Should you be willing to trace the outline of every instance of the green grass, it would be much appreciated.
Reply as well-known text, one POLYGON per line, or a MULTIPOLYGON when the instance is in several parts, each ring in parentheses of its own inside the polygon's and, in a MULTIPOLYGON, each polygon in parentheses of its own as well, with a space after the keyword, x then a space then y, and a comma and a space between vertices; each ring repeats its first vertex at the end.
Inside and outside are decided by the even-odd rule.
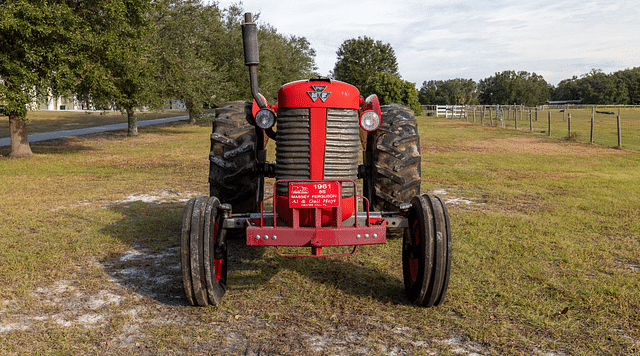
MULTIPOLYGON (((531 120, 529 120, 529 113, 528 109, 520 116, 519 110, 515 115, 517 119, 517 129, 525 132, 529 131, 549 136, 549 131, 552 137, 587 143, 591 142, 591 122, 592 108, 580 109, 567 109, 563 112, 559 109, 539 110, 536 118, 535 110, 531 110, 531 120), (569 134, 569 114, 571 114, 571 134, 569 134), (549 118, 551 123, 549 129, 549 118)), ((597 107, 596 111, 613 112, 614 114, 595 113, 593 143, 611 147, 618 147, 617 120, 618 108, 597 107)), ((626 107, 620 109, 622 148, 640 151, 640 108, 632 107, 626 107)), ((476 111, 475 123, 502 127, 502 121, 496 118, 495 109, 492 113, 493 120, 489 119, 488 110, 485 117, 482 121, 480 111, 476 111)), ((516 121, 514 117, 514 111, 505 111, 505 117, 504 128, 516 129, 516 121)), ((473 112, 470 111, 467 121, 473 122, 473 112)))
MULTIPOLYGON (((64 130, 69 130, 127 122, 127 115, 116 111, 94 112, 89 111, 85 112, 67 111, 29 111, 27 117, 27 128, 28 134, 64 130)), ((165 110, 157 112, 136 112, 136 116, 139 121, 169 117, 187 115, 186 111, 180 110, 165 110)), ((9 126, 9 121, 7 116, 0 116, 0 138, 10 137, 9 126)))
MULTIPOLYGON (((162 252, 178 247, 183 204, 172 198, 162 203, 114 203, 134 194, 158 194, 167 190, 187 196, 206 193, 210 127, 178 124, 140 129, 141 136, 128 139, 123 131, 33 144, 34 157, 20 160, 0 159, 0 212, 0 326, 30 319, 28 329, 3 332, 0 353, 138 353, 323 354, 342 353, 453 354, 460 347, 483 354, 640 354, 640 265, 638 237, 640 233, 640 157, 638 153, 457 121, 420 117, 423 192, 438 190, 444 199, 464 198, 472 203, 448 204, 453 232, 453 263, 448 294, 443 305, 425 310, 406 303, 402 284, 401 241, 393 238, 385 245, 360 248, 351 258, 297 259, 279 258, 272 249, 247 248, 240 239, 230 241, 229 291, 219 307, 196 308, 171 305, 145 291, 145 285, 127 284, 122 302, 96 309, 105 323, 93 328, 74 323, 70 326, 34 319, 40 315, 66 315, 66 300, 79 300, 114 288, 110 278, 139 265, 121 260, 131 248, 162 252), (60 280, 69 281, 81 294, 41 296, 37 288, 55 286, 60 280), (135 341, 118 349, 120 338, 128 332, 135 334, 135 341), (323 345, 313 346, 314 337, 328 336, 323 345), (462 340, 460 345, 445 342, 451 339, 462 340)), ((173 280, 163 296, 182 296, 180 273, 175 268, 177 256, 159 262, 173 280)), ((0 148, 1 155, 8 155, 8 148, 0 148)))

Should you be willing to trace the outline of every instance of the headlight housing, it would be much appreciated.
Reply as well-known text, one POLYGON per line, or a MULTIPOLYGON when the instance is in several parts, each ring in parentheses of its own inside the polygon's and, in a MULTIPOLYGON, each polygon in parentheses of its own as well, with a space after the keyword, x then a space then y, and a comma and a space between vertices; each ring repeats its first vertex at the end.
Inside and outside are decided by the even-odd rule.
POLYGON ((366 110, 360 117, 360 124, 361 128, 368 132, 375 131, 380 125, 381 120, 379 114, 372 110, 366 110))
POLYGON ((273 127, 275 123, 275 119, 276 119, 274 114, 271 110, 267 109, 260 109, 255 116, 255 120, 256 126, 257 126, 262 129, 268 129, 273 127))
POLYGON ((380 103, 377 95, 373 94, 366 98, 363 104, 361 98, 361 107, 362 113, 360 116, 360 125, 362 129, 368 132, 374 131, 380 126, 381 120, 381 114, 380 103))

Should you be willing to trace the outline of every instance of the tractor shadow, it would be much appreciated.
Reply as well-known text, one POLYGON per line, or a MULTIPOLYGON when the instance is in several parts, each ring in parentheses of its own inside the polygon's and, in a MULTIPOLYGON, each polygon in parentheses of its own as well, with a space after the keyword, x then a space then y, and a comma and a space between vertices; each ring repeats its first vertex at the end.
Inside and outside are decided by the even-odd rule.
POLYGON ((103 227, 102 232, 128 244, 130 248, 123 253, 112 253, 99 262, 112 280, 140 295, 147 297, 169 306, 184 306, 188 304, 182 288, 182 279, 180 269, 180 240, 182 213, 185 204, 181 202, 149 203, 145 202, 129 202, 110 206, 112 211, 123 216, 119 221, 103 227))
MULTIPOLYGON (((129 245, 130 249, 122 253, 113 253, 99 262, 113 281, 130 290, 168 306, 187 306, 188 302, 184 293, 180 265, 180 236, 184 202, 170 202, 158 203, 132 202, 110 206, 111 210, 121 215, 121 219, 103 228, 103 232, 129 245)), ((232 233, 228 240, 228 290, 239 291, 256 289, 270 280, 281 271, 286 270, 297 273, 312 282, 325 284, 357 297, 372 298, 385 303, 406 304, 402 281, 380 269, 369 266, 356 257, 365 247, 361 247, 354 257, 290 258, 277 256, 271 248, 247 246, 242 234, 232 233)))

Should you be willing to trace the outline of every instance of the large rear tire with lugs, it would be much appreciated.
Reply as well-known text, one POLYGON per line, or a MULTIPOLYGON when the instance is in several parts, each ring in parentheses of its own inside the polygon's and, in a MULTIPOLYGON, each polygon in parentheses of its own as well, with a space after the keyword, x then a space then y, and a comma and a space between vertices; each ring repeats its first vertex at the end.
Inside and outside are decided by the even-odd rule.
MULTIPOLYGON (((373 155, 371 162, 373 168, 371 173, 372 181, 372 206, 375 211, 399 211, 401 204, 410 202, 412 198, 420 193, 421 171, 420 137, 418 133, 417 121, 412 110, 399 104, 381 105, 382 114, 380 127, 373 133, 372 142, 368 142, 373 155)), ((402 229, 389 227, 387 231, 388 237, 402 237, 402 229)))
POLYGON ((211 136, 211 147, 209 156, 210 164, 209 178, 210 190, 210 196, 218 197, 221 202, 232 206, 234 212, 259 212, 259 204, 263 197, 263 179, 257 175, 257 157, 258 151, 263 149, 263 138, 256 135, 256 128, 250 124, 251 115, 251 103, 242 101, 227 102, 216 109, 216 115, 213 121, 213 130, 211 136))
POLYGON ((421 175, 420 166, 421 161, 420 146, 420 137, 418 133, 417 121, 412 110, 399 104, 390 104, 381 107, 382 115, 380 128, 373 135, 373 180, 375 192, 373 206, 376 211, 399 211, 400 204, 410 202, 413 197, 419 194, 420 190, 421 175))

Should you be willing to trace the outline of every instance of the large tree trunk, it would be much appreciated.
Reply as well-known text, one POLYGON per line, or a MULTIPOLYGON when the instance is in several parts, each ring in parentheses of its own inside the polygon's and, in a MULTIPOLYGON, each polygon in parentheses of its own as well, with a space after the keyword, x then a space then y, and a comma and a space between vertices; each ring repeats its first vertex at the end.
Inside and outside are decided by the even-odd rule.
POLYGON ((191 125, 195 125, 196 123, 197 114, 195 113, 194 108, 193 100, 189 99, 187 99, 186 102, 186 107, 188 111, 189 115, 189 124, 191 125))
POLYGON ((137 119, 135 116, 135 111, 132 107, 132 109, 128 109, 126 110, 128 119, 128 136, 138 136, 137 123, 137 119))
POLYGON ((21 158, 31 156, 32 154, 28 140, 26 128, 26 122, 16 114, 10 112, 9 117, 10 128, 11 148, 11 152, 9 156, 11 158, 21 158))

